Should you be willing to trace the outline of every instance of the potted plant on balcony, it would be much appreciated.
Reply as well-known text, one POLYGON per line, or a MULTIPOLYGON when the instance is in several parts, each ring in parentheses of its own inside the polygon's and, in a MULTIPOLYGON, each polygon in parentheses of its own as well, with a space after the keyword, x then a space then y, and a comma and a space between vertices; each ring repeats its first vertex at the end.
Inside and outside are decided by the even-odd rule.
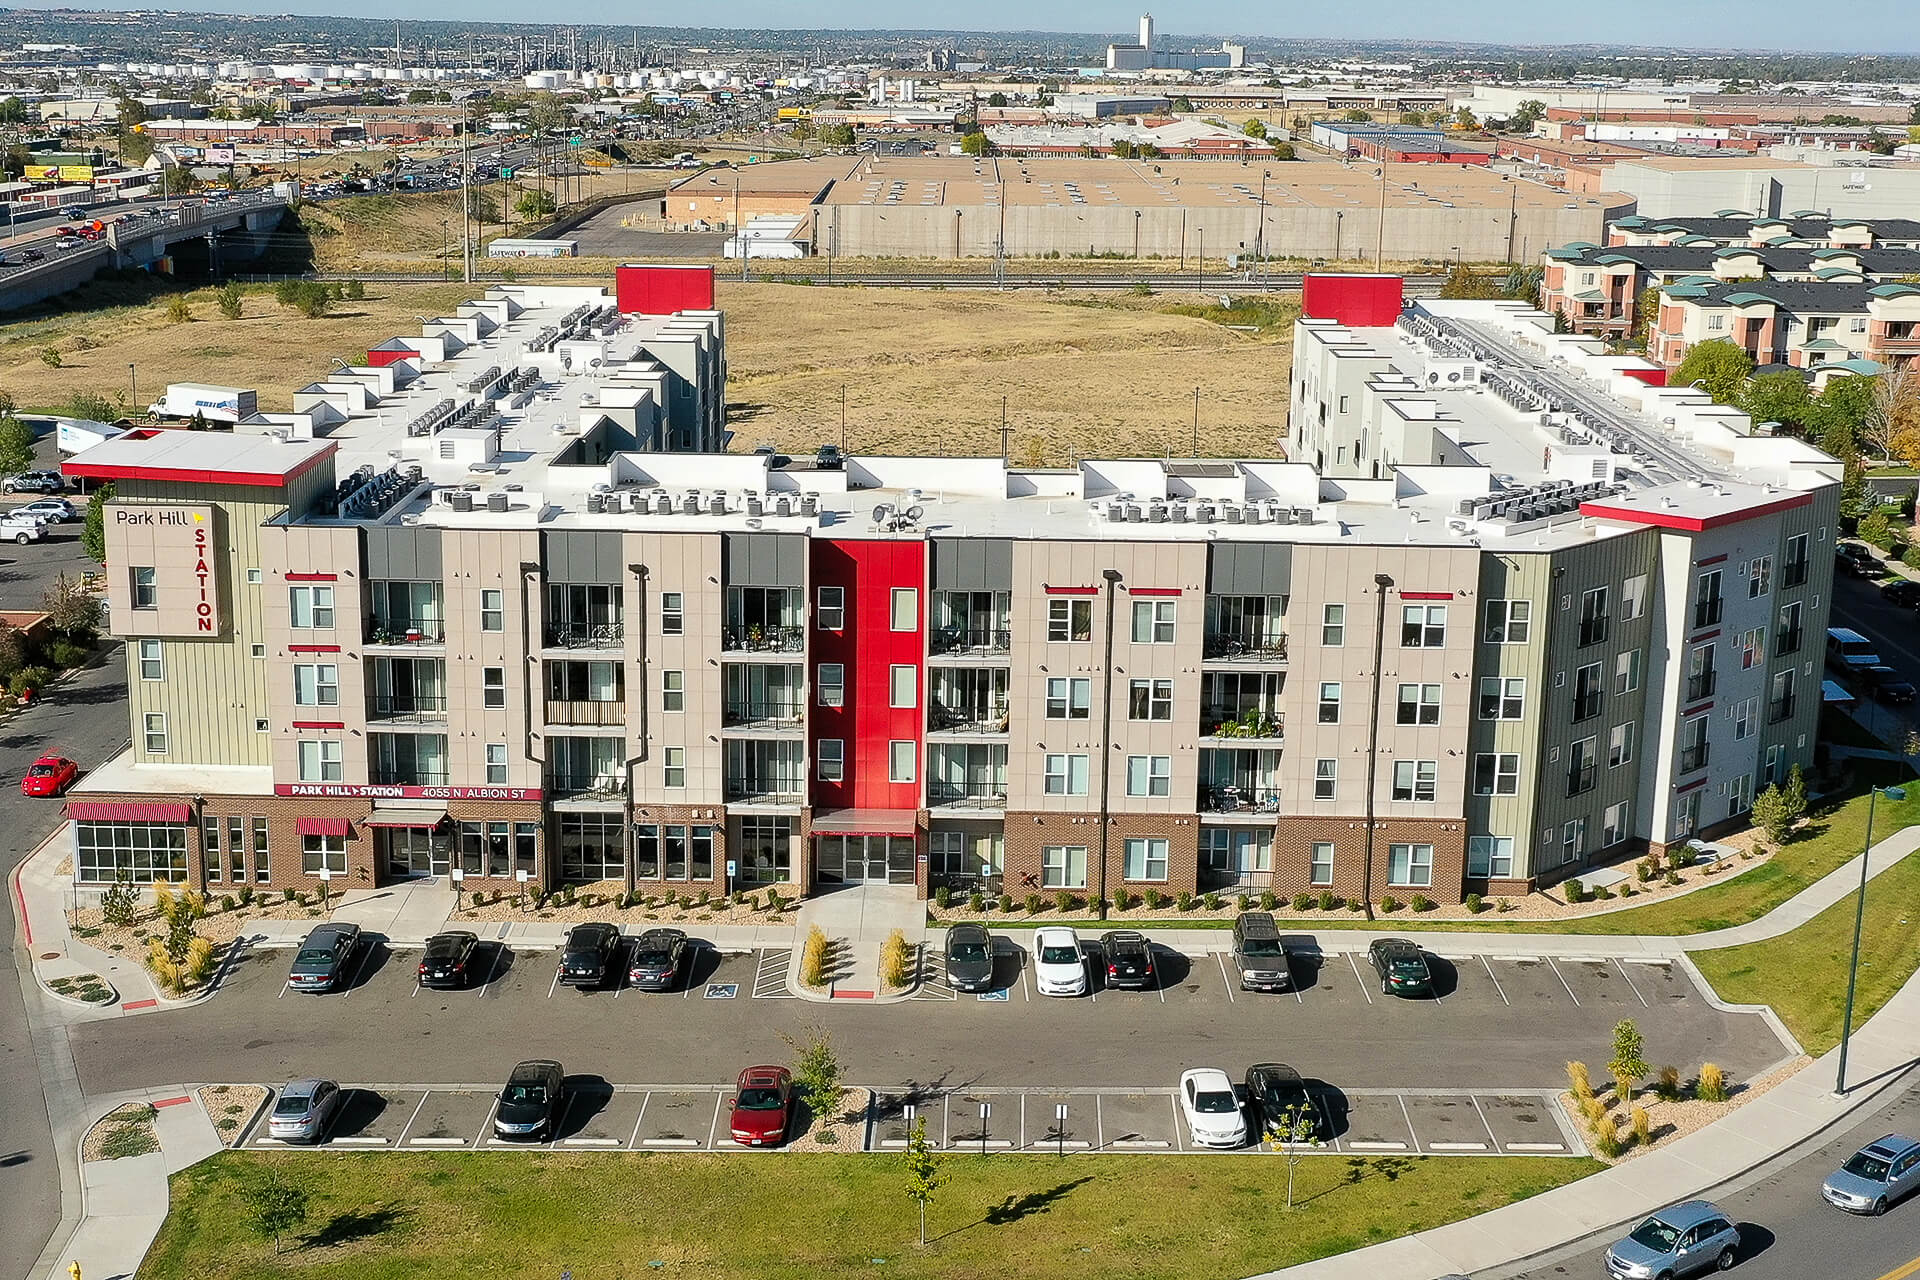
POLYGON ((757 650, 765 648, 765 631, 759 624, 751 624, 747 629, 747 638, 748 648, 757 650))

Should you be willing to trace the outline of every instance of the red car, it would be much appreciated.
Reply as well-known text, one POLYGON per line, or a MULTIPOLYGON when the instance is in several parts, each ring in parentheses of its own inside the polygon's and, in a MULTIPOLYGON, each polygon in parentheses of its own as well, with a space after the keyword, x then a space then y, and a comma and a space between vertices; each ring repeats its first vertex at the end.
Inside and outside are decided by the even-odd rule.
POLYGON ((60 756, 48 755, 38 759, 26 770, 21 783, 22 795, 39 797, 59 797, 78 779, 78 767, 73 761, 60 756))
POLYGON ((786 1068, 775 1066, 755 1066, 743 1070, 738 1077, 736 1094, 731 1106, 730 1133, 734 1142, 748 1146, 774 1146, 782 1142, 786 1136, 792 1112, 792 1076, 786 1068))

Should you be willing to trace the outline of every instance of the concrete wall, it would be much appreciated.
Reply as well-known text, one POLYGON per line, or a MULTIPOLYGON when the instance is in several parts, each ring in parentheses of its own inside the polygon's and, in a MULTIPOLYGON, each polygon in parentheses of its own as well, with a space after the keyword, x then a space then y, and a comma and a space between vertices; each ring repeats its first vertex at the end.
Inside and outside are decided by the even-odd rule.
POLYGON ((1741 208, 1757 215, 1780 216, 1802 208, 1829 211, 1836 217, 1905 218, 1920 204, 1920 171, 1852 166, 1790 168, 1757 162, 1754 168, 1672 170, 1632 163, 1614 164, 1600 178, 1607 189, 1634 195, 1639 215, 1652 218, 1708 215, 1722 209, 1741 208))

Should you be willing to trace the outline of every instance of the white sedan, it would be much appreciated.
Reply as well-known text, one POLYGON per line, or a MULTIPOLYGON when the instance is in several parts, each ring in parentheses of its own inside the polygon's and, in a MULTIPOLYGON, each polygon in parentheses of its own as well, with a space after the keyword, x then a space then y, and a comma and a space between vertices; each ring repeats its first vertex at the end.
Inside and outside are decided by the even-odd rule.
POLYGON ((1205 1068, 1186 1071, 1180 1079, 1180 1104, 1194 1145, 1228 1148, 1243 1146, 1247 1140, 1247 1127, 1231 1079, 1220 1069, 1205 1068))
POLYGON ((1045 996, 1080 996, 1088 993, 1087 971, 1077 935, 1071 927, 1047 927, 1036 930, 1034 938, 1034 978, 1040 993, 1045 996))

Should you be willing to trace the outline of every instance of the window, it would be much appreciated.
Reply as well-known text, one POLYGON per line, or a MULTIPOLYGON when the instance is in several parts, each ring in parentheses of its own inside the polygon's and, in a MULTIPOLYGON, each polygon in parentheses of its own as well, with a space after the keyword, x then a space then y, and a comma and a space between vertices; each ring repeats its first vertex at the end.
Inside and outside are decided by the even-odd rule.
POLYGON ((1604 586, 1583 592, 1580 621, 1579 644, 1583 647, 1604 642, 1608 633, 1608 590, 1604 586))
POLYGON ((252 847, 254 862, 254 873, 256 882, 264 883, 271 879, 268 833, 268 820, 260 815, 251 819, 252 833, 252 847))
POLYGON ((1798 653, 1802 642, 1802 602, 1797 601, 1782 607, 1779 616, 1779 625, 1776 635, 1776 653, 1781 656, 1798 653))
POLYGON ((1324 724, 1338 724, 1341 702, 1341 686, 1339 682, 1322 682, 1319 688, 1318 711, 1318 722, 1324 724))
POLYGON ((1042 884, 1044 888, 1084 888, 1086 884, 1086 848, 1082 846, 1048 846, 1043 849, 1043 867, 1042 884))
POLYGON ((1730 708, 1730 717, 1733 722, 1733 736, 1735 741, 1743 741, 1756 733, 1759 705, 1758 697, 1735 701, 1730 708))
POLYGON ((508 779, 507 745, 503 743, 490 743, 485 746, 486 780, 489 785, 505 785, 508 779))
POLYGON ((683 712, 685 695, 684 682, 684 672, 680 670, 665 670, 662 674, 662 707, 664 712, 673 713, 683 712))
POLYGON ((289 588, 290 626, 297 628, 330 629, 334 627, 334 588, 329 585, 297 585, 289 588))
POLYGON ((1714 646, 1710 642, 1690 649, 1686 690, 1686 696, 1689 701, 1695 701, 1712 696, 1716 685, 1716 674, 1714 660, 1714 646))
POLYGON ((1176 601, 1171 600, 1133 601, 1131 639, 1133 643, 1170 644, 1174 642, 1176 601))
POLYGON ((1468 839, 1466 875, 1475 878, 1507 878, 1512 876, 1514 841, 1512 837, 1476 836, 1468 839))
POLYGON ((152 754, 165 754, 168 748, 167 727, 166 715, 162 713, 148 713, 143 716, 143 744, 145 752, 152 754))
POLYGON ((1480 682, 1479 718, 1483 720, 1517 720, 1523 718, 1525 685, 1524 678, 1483 677, 1480 682))
POLYGON ((1124 844, 1124 856, 1123 879, 1130 881, 1166 881, 1168 877, 1169 840, 1157 838, 1128 838, 1124 844))
POLYGON ((1344 645, 1345 604, 1328 604, 1323 606, 1322 645, 1326 647, 1340 647, 1344 645))
POLYGON ((1318 758, 1315 763, 1314 796, 1315 801, 1330 801, 1335 799, 1337 784, 1337 758, 1318 758))
POLYGON ((1310 858, 1310 883, 1317 885, 1331 885, 1333 881, 1335 845, 1331 842, 1315 842, 1311 845, 1310 858))
POLYGON ((1518 794, 1519 755, 1515 753, 1483 753, 1475 755, 1473 788, 1475 795, 1482 796, 1518 794))
POLYGON ((266 646, 263 644, 255 643, 250 646, 250 657, 257 659, 264 659, 266 656, 266 646))
POLYGON ((817 588, 816 605, 816 628, 825 631, 838 631, 844 629, 844 588, 839 586, 822 586, 817 588))
MULTIPOLYGON (((713 879, 714 827, 640 824, 634 828, 636 880, 703 881, 713 879)), ((618 878, 620 872, 616 863, 612 875, 598 878, 618 878)), ((564 824, 561 830, 563 840, 567 833, 564 824)))
POLYGON ((661 634, 666 635, 681 635, 684 631, 684 594, 679 592, 663 592, 661 596, 661 634))
POLYGON ((1046 717, 1060 719, 1086 719, 1090 715, 1091 679, 1073 678, 1049 678, 1046 683, 1046 717))
POLYGON ((1792 717, 1796 708, 1795 689, 1795 673, 1792 667, 1774 674, 1769 694, 1768 724, 1778 724, 1792 717))
POLYGON ((1410 605, 1403 607, 1401 647, 1439 648, 1445 645, 1446 605, 1410 605))
POLYGON ((1089 757, 1083 754, 1047 754, 1044 758, 1043 788, 1046 795, 1078 795, 1083 796, 1087 794, 1089 757))
POLYGON ((897 632, 911 632, 917 630, 919 625, 918 589, 910 587, 895 587, 890 590, 890 630, 897 632))
POLYGON ((668 789, 683 789, 686 785, 686 749, 682 747, 667 747, 664 751, 663 786, 668 789))
POLYGON ((1725 326, 1725 315, 1716 312, 1707 316, 1706 326, 1709 331, 1722 331, 1725 326))
POLYGON ((1678 840, 1691 835, 1697 830, 1699 819, 1701 791, 1695 790, 1680 797, 1674 806, 1673 828, 1674 838, 1678 840))
POLYGON ((1399 684, 1398 689, 1396 723, 1403 725, 1431 725, 1440 723, 1440 686, 1436 684, 1399 684))
POLYGON ((743 883, 760 884, 787 883, 791 881, 791 820, 785 816, 749 815, 740 819, 740 834, 737 851, 739 878, 743 883))
POLYGON ((1433 848, 1432 844, 1390 844, 1389 849, 1389 883, 1395 886, 1426 888, 1432 886, 1433 848))
POLYGON ((1770 594, 1772 587, 1772 556, 1760 556, 1748 563, 1748 598, 1759 598, 1770 594))
POLYGON ((1172 720, 1173 681, 1169 679, 1135 679, 1130 681, 1129 692, 1129 719, 1137 721, 1168 721, 1172 720))
POLYGON ((1491 599, 1486 602, 1484 611, 1485 623, 1483 635, 1485 642, 1495 644, 1525 644, 1529 638, 1531 602, 1527 600, 1491 599))
POLYGON ((1616 767, 1632 762, 1633 756, 1635 733, 1635 723, 1630 721, 1612 727, 1609 731, 1609 744, 1608 759, 1609 767, 1616 767))
POLYGON ((482 674, 483 708, 488 709, 504 709, 506 705, 505 670, 503 667, 483 667, 482 674))
POLYGON ((1713 570, 1699 575, 1696 584, 1694 627, 1699 628, 1716 624, 1720 621, 1723 603, 1721 591, 1721 571, 1713 570))
POLYGON ((917 760, 916 743, 911 740, 893 740, 888 743, 889 761, 889 782, 899 784, 910 784, 917 780, 917 760))
POLYGON ((818 705, 826 707, 842 707, 844 703, 844 664, 823 664, 817 667, 816 681, 818 705))
POLYGON ((144 681, 158 681, 164 679, 164 665, 161 641, 154 639, 140 639, 138 646, 138 660, 140 679, 144 681))
POLYGON ((187 880, 187 830, 184 824, 163 824, 75 821, 76 880, 85 883, 109 883, 124 875, 138 884, 159 881, 178 883, 187 880))
POLYGON ((915 666, 908 664, 896 664, 890 666, 889 690, 891 707, 897 709, 910 709, 918 706, 918 672, 915 666))
POLYGON ((131 568, 131 607, 135 609, 157 609, 157 585, 155 568, 137 566, 131 568))
POLYGON ((1648 576, 1643 574, 1628 577, 1623 585, 1621 595, 1621 615, 1623 622, 1636 620, 1645 614, 1647 605, 1647 590, 1648 576))
POLYGON ((1626 837, 1627 806, 1624 801, 1609 806, 1604 810, 1601 846, 1604 849, 1619 843, 1626 837))
POLYGON ((344 836, 308 834, 302 836, 303 874, 318 876, 322 870, 336 876, 347 874, 345 840, 344 836))
POLYGON ((1809 534, 1791 536, 1787 541, 1787 553, 1782 569, 1782 588, 1791 588, 1805 585, 1809 570, 1809 534))
POLYGON ((1709 759, 1708 728, 1708 716, 1700 715, 1681 721, 1679 769, 1682 773, 1692 772, 1706 767, 1709 759))
POLYGON ((1568 797, 1582 794, 1593 789, 1597 780, 1598 739, 1594 736, 1575 741, 1570 750, 1568 764, 1568 797))
POLYGON ((819 739, 815 746, 817 780, 837 783, 844 780, 844 739, 819 739))
POLYGON ((1392 799, 1398 801, 1431 802, 1437 798, 1437 762, 1421 760, 1396 760, 1393 765, 1392 799))
POLYGON ((222 864, 219 857, 220 819, 213 815, 203 815, 201 841, 204 865, 209 879, 218 880, 222 878, 222 864))
POLYGON ((1585 853, 1586 829, 1586 819, 1582 817, 1568 821, 1562 826, 1561 859, 1563 864, 1578 859, 1585 853))
POLYGON ((1738 640, 1741 656, 1741 669, 1747 670, 1763 664, 1765 660, 1765 628, 1754 628, 1741 633, 1738 640))
POLYGON ((336 706, 339 702, 338 669, 335 664, 295 664, 293 668, 295 704, 302 706, 336 706))
POLYGON ((1170 795, 1171 758, 1167 756, 1128 756, 1126 764, 1126 793, 1130 796, 1148 796, 1161 797, 1170 795))
POLYGON ((1616 694, 1623 694, 1637 690, 1640 682, 1641 652, 1636 649, 1617 654, 1615 662, 1615 679, 1614 686, 1616 694))
POLYGON ((261 569, 257 567, 251 567, 246 570, 246 581, 250 584, 259 584, 263 582, 263 573, 261 569))
POLYGON ((339 782, 344 780, 342 743, 336 740, 303 740, 297 743, 298 778, 304 782, 339 782))
POLYGON ((1048 601, 1048 641, 1087 641, 1091 639, 1092 602, 1086 599, 1066 598, 1055 598, 1048 601))
POLYGON ((1783 783, 1788 779, 1784 744, 1775 744, 1767 748, 1761 778, 1762 785, 1770 786, 1783 783))
POLYGON ((504 632, 505 592, 501 589, 481 589, 480 596, 481 631, 486 632, 504 632))
POLYGON ((1575 721, 1584 720, 1600 714, 1604 687, 1599 662, 1579 667, 1576 672, 1572 717, 1575 721))

